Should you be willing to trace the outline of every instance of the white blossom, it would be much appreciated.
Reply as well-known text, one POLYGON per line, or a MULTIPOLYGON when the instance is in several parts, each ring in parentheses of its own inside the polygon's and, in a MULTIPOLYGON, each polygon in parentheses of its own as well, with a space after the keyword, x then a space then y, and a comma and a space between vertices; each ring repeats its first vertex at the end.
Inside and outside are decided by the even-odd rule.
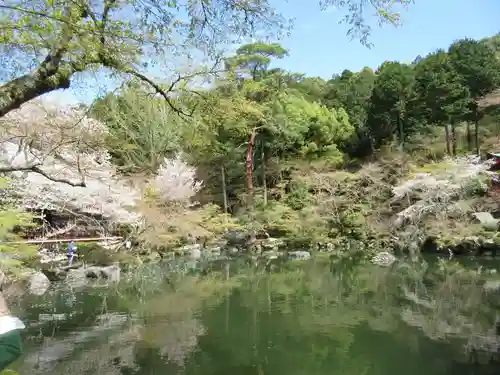
POLYGON ((393 202, 407 200, 414 195, 418 196, 418 200, 397 214, 395 223, 398 227, 402 226, 405 221, 416 222, 420 220, 428 214, 438 213, 443 214, 455 209, 460 208, 455 203, 464 190, 467 185, 482 175, 491 175, 488 171, 491 165, 491 161, 481 162, 480 158, 467 156, 447 160, 440 164, 442 168, 438 168, 432 173, 416 173, 412 178, 393 188, 394 197, 393 202))
MULTIPOLYGON (((88 117, 82 108, 49 106, 39 101, 31 101, 0 119, 0 171, 11 171, 12 183, 8 191, 3 193, 10 198, 15 198, 15 202, 27 208, 67 211, 101 215, 105 218, 118 222, 137 223, 143 218, 136 210, 138 201, 142 198, 141 189, 131 185, 118 175, 103 144, 107 129, 102 123, 88 117)), ((178 157, 172 160, 166 159, 152 182, 154 187, 163 201, 184 200, 191 198, 200 190, 202 183, 195 180, 195 169, 187 165, 178 157)))
POLYGON ((152 185, 159 195, 161 199, 166 201, 179 200, 186 200, 191 198, 201 189, 203 185, 201 181, 196 180, 196 169, 183 162, 181 157, 177 156, 175 159, 165 159, 164 162, 159 169, 152 185))
POLYGON ((82 109, 62 107, 46 107, 39 101, 33 101, 24 105, 19 109, 0 119, 0 146, 2 150, 0 158, 0 168, 27 169, 23 171, 14 171, 8 175, 13 179, 8 193, 20 204, 27 208, 46 209, 61 211, 77 211, 89 214, 100 214, 107 218, 122 222, 136 222, 140 216, 131 210, 141 195, 139 191, 126 185, 122 179, 118 178, 107 151, 101 147, 106 129, 103 124, 86 116, 82 109), (31 170, 30 166, 36 166, 41 173, 31 170), (84 182, 86 186, 70 186, 84 182), (61 179, 72 184, 60 182, 61 179))

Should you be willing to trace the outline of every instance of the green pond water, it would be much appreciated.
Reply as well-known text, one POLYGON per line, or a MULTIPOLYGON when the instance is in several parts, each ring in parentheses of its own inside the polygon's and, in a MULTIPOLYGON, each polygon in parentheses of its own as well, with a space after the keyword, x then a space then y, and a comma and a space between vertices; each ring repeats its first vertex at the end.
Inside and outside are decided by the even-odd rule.
POLYGON ((162 265, 148 266, 124 277, 117 286, 95 285, 78 290, 62 285, 40 297, 24 297, 13 302, 13 310, 20 315, 29 328, 23 333, 25 354, 11 368, 22 374, 79 374, 294 375, 385 375, 498 374, 500 369, 496 354, 478 351, 473 356, 467 346, 496 342, 494 326, 500 298, 484 293, 480 277, 448 264, 434 263, 399 264, 390 268, 314 259, 303 263, 288 263, 274 267, 218 263, 213 270, 200 272, 185 265, 176 267, 162 265))

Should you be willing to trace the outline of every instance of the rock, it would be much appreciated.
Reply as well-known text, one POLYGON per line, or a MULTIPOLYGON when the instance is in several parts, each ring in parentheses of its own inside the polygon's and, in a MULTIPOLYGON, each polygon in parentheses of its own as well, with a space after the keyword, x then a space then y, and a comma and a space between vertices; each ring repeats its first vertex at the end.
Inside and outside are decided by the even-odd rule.
POLYGON ((269 238, 264 239, 261 241, 261 245, 263 250, 277 250, 284 245, 284 241, 282 239, 269 237, 269 238))
POLYGON ((372 263, 381 266, 389 266, 393 264, 396 260, 396 258, 393 254, 384 251, 379 253, 374 256, 371 260, 372 263))
POLYGON ((458 255, 465 254, 470 254, 475 253, 480 249, 481 245, 481 241, 479 237, 475 236, 471 236, 467 237, 456 246, 452 250, 453 253, 458 255))
POLYGON ((420 248, 421 253, 438 253, 446 255, 455 256, 467 255, 470 256, 479 256, 491 254, 494 258, 500 250, 500 244, 495 241, 495 239, 482 236, 468 236, 464 238, 456 238, 452 239, 440 238, 433 236, 425 239, 420 248))
POLYGON ((47 291, 51 284, 49 279, 41 272, 37 272, 30 276, 28 289, 31 294, 40 296, 42 295, 47 291))
POLYGON ((271 250, 266 251, 262 252, 261 256, 266 259, 269 260, 276 259, 283 255, 281 253, 277 251, 271 250))
POLYGON ((309 251, 305 251, 301 250, 303 251, 294 251, 288 252, 288 255, 289 259, 294 260, 309 260, 311 257, 311 255, 309 251))
POLYGON ((26 292, 26 285, 22 283, 11 283, 7 286, 4 286, 2 292, 3 296, 9 298, 19 298, 23 296, 26 292))
POLYGON ((59 269, 60 268, 53 268, 49 269, 44 269, 40 272, 43 272, 46 277, 51 281, 60 281, 65 279, 67 275, 67 271, 59 269))
POLYGON ((76 288, 79 287, 86 285, 87 281, 87 280, 84 268, 80 268, 78 269, 70 269, 67 274, 66 281, 69 285, 76 288))
POLYGON ((38 251, 38 256, 41 264, 60 263, 67 262, 67 256, 64 254, 49 251, 48 249, 42 248, 42 249, 38 251))
POLYGON ((101 267, 93 266, 82 269, 85 277, 93 279, 97 279, 101 277, 101 267))
POLYGON ((244 249, 249 253, 257 255, 261 254, 263 250, 260 242, 254 241, 256 242, 251 243, 250 242, 246 248, 242 248, 244 249))
POLYGON ((191 245, 186 245, 179 248, 175 251, 181 255, 186 255, 190 257, 192 259, 200 259, 201 257, 201 244, 189 244, 191 245))
POLYGON ((239 230, 231 229, 224 235, 226 241, 227 239, 227 244, 231 246, 233 246, 240 247, 245 245, 248 238, 248 236, 246 232, 239 230))
POLYGON ((231 246, 233 247, 228 247, 226 250, 227 254, 231 255, 235 255, 239 253, 239 249, 237 247, 231 246))
POLYGON ((494 239, 490 238, 486 238, 488 239, 484 239, 482 243, 480 248, 477 253, 479 255, 483 255, 487 253, 491 254, 491 256, 496 257, 497 253, 500 251, 500 247, 498 243, 496 243, 494 239))
POLYGON ((110 266, 104 267, 101 268, 101 273, 102 277, 108 280, 108 281, 117 282, 120 280, 120 276, 121 270, 119 265, 115 264, 110 266))
POLYGON ((500 280, 487 280, 483 285, 483 289, 487 292, 493 293, 494 292, 500 291, 500 280))
POLYGON ((65 321, 67 318, 66 314, 39 314, 38 320, 41 322, 58 321, 65 321))
POLYGON ((194 248, 189 251, 189 257, 194 260, 200 259, 201 257, 201 250, 196 248, 194 248))
POLYGON ((474 223, 480 223, 485 230, 495 231, 498 230, 498 226, 499 220, 494 218, 491 213, 487 212, 476 212, 472 214, 474 218, 474 223))
POLYGON ((333 252, 335 249, 335 247, 333 243, 329 242, 320 246, 319 251, 324 252, 333 252))
POLYGON ((67 283, 74 287, 82 286, 87 284, 89 280, 106 280, 110 282, 118 282, 120 279, 121 271, 119 265, 114 265, 101 267, 99 266, 91 266, 86 268, 72 269, 69 270, 66 279, 67 283))
POLYGON ((228 240, 227 240, 223 238, 216 238, 218 239, 214 239, 206 243, 205 242, 205 247, 208 248, 214 247, 218 247, 222 249, 226 248, 228 245, 228 240))
POLYGON ((438 243, 438 238, 435 236, 427 236, 420 247, 420 251, 423 253, 430 253, 434 254, 440 251, 440 247, 438 243))

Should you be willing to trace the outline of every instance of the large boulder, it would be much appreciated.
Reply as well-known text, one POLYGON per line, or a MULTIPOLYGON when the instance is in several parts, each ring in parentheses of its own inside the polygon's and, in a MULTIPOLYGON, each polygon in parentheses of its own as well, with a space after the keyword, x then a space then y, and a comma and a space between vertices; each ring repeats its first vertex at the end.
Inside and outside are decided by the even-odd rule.
POLYGON ((120 280, 121 270, 119 265, 115 264, 110 266, 105 267, 101 267, 101 276, 105 279, 111 282, 117 282, 120 280))
POLYGON ((32 274, 29 279, 28 288, 29 293, 33 294, 34 295, 42 295, 47 291, 51 284, 49 279, 48 279, 46 275, 41 272, 37 272, 33 274, 32 274))
POLYGON ((83 268, 73 269, 69 270, 66 278, 66 282, 72 286, 75 287, 83 286, 92 280, 105 280, 109 282, 118 282, 120 278, 121 271, 119 265, 115 264, 116 265, 107 266, 103 267, 99 266, 92 266, 83 268))

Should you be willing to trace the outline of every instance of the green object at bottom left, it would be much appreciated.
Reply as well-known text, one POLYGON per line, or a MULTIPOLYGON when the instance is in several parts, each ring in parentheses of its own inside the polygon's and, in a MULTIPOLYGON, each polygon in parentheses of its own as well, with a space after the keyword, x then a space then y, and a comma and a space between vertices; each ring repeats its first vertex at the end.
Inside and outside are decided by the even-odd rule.
POLYGON ((21 356, 22 352, 22 342, 20 334, 18 330, 14 330, 0 335, 0 375, 14 375, 18 373, 12 370, 5 370, 7 366, 8 366, 21 356))

